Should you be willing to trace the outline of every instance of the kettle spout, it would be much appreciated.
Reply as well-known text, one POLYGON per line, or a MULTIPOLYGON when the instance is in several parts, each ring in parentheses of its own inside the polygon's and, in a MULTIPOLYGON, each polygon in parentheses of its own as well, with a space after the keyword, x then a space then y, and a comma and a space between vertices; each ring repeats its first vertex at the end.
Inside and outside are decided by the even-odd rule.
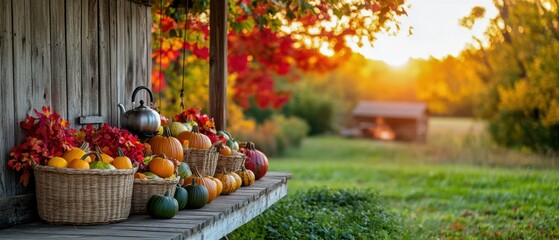
POLYGON ((123 115, 126 111, 126 110, 123 104, 120 103, 117 105, 120 111, 121 115, 123 115))

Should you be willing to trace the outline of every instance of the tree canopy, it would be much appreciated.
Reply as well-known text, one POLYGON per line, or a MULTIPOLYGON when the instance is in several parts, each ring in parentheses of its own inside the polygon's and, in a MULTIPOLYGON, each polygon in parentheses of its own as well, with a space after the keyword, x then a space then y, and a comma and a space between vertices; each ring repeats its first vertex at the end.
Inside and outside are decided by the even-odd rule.
MULTIPOLYGON (((363 44, 375 41, 375 34, 382 31, 395 31, 399 28, 396 16, 406 14, 403 0, 360 0, 344 1, 326 0, 308 1, 228 0, 228 65, 231 97, 239 105, 247 109, 251 101, 261 108, 273 107, 277 108, 285 104, 291 95, 287 86, 298 79, 298 72, 326 72, 336 67, 351 56, 352 51, 347 42, 349 40, 363 44)), ((209 0, 162 0, 153 4, 153 65, 152 82, 155 91, 162 91, 172 105, 177 101, 177 89, 186 88, 189 102, 201 105, 207 97, 207 77, 204 73, 207 68, 209 38, 209 0), (180 69, 186 69, 187 84, 180 81, 182 73, 180 69)))
MULTIPOLYGON (((474 60, 478 77, 486 84, 487 88, 479 95, 478 111, 479 115, 489 120, 491 133, 495 140, 502 145, 514 147, 526 147, 537 150, 559 149, 559 65, 557 65, 557 57, 559 53, 559 6, 557 1, 537 0, 507 0, 494 2, 499 12, 498 16, 493 19, 486 34, 489 40, 488 46, 479 45, 468 52, 470 59, 474 60)), ((475 19, 473 11, 469 18, 475 19)))

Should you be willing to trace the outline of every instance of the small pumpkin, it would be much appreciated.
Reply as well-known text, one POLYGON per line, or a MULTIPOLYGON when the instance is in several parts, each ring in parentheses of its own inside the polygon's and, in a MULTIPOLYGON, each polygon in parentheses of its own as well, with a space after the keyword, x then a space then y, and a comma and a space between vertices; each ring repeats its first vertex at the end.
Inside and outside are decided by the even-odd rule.
POLYGON ((216 183, 216 191, 217 195, 220 195, 223 190, 223 185, 221 181, 215 177, 211 176, 205 176, 216 183))
MULTIPOLYGON (((107 154, 103 153, 103 152, 99 146, 95 146, 96 151, 99 153, 103 162, 111 164, 114 160, 114 158, 107 154)), ((95 154, 94 157, 93 156, 92 161, 95 161, 97 158, 95 154)))
POLYGON ((209 194, 207 188, 199 184, 197 184, 192 178, 192 181, 190 185, 185 186, 185 188, 188 194, 188 198, 186 206, 186 208, 192 209, 196 209, 204 207, 208 201, 209 194))
POLYGON ((245 162, 245 168, 251 170, 255 175, 255 180, 262 178, 267 173, 268 169, 268 160, 264 153, 261 152, 255 148, 254 143, 248 142, 246 147, 240 149, 239 152, 243 153, 248 157, 245 162))
POLYGON ((117 169, 132 169, 133 167, 131 160, 126 156, 124 154, 121 148, 119 146, 118 150, 119 156, 114 159, 112 163, 113 166, 117 169))
POLYGON ((116 169, 114 166, 106 162, 104 162, 103 158, 99 152, 93 152, 95 157, 93 162, 90 163, 90 169, 96 169, 107 170, 111 170, 116 169))
POLYGON ((234 177, 236 186, 235 184, 236 189, 240 188, 242 185, 242 180, 240 176, 234 172, 230 172, 229 174, 234 177))
POLYGON ((146 180, 148 179, 146 175, 142 173, 138 172, 137 171, 134 175, 134 179, 146 180))
POLYGON ((168 160, 164 154, 158 154, 153 157, 149 164, 149 168, 150 172, 157 174, 158 176, 163 178, 167 178, 174 174, 175 168, 175 167, 172 161, 168 160))
POLYGON ((146 156, 153 155, 152 148, 151 150, 151 145, 149 143, 145 142, 143 144, 144 148, 143 150, 144 156, 146 156))
POLYGON ((181 133, 176 137, 178 138, 180 142, 182 142, 186 140, 188 141, 188 146, 189 148, 200 149, 210 149, 212 146, 211 140, 205 135, 199 132, 199 130, 198 126, 193 126, 192 131, 186 131, 181 133))
POLYGON ((255 181, 255 177, 254 173, 250 170, 246 169, 245 166, 241 166, 241 170, 236 172, 240 177, 242 181, 242 186, 248 186, 252 185, 255 181))
POLYGON ((232 152, 231 148, 227 147, 229 146, 224 145, 220 148, 219 153, 220 155, 229 156, 233 153, 232 152))
POLYGON ((194 173, 192 177, 193 180, 197 183, 202 185, 207 188, 208 194, 208 202, 206 203, 210 203, 218 196, 216 183, 210 179, 206 177, 201 176, 197 170, 198 169, 194 168, 194 173))
MULTIPOLYGON (((88 151, 89 153, 89 144, 88 142, 84 142, 79 148, 77 147, 71 149, 65 152, 64 153, 62 156, 68 163, 73 160, 76 159, 78 159, 85 155, 88 151)), ((92 160, 89 156, 84 160, 88 163, 92 162, 92 160)))
POLYGON ((180 122, 173 122, 168 126, 171 132, 171 135, 174 137, 176 137, 181 133, 185 131, 190 131, 189 126, 185 124, 180 122))
POLYGON ((223 136, 226 140, 226 144, 230 149, 234 151, 238 151, 239 149, 239 145, 229 132, 220 130, 220 131, 217 132, 217 135, 219 135, 223 136))
POLYGON ((164 131, 163 135, 157 135, 152 138, 148 142, 151 146, 153 154, 165 154, 169 158, 178 160, 182 160, 184 152, 181 142, 176 138, 172 136, 168 127, 164 127, 164 131))
POLYGON ((217 174, 216 177, 217 178, 222 182, 223 188, 221 195, 227 195, 233 192, 237 189, 237 185, 236 180, 231 174, 227 172, 225 168, 224 167, 223 171, 217 174))
POLYGON ((72 160, 69 162, 67 167, 69 168, 78 169, 90 169, 90 167, 89 163, 85 160, 90 157, 89 156, 90 154, 94 154, 94 152, 87 152, 89 153, 85 153, 81 158, 76 158, 72 160))
POLYGON ((169 219, 174 217, 179 210, 179 206, 178 202, 175 198, 171 197, 169 191, 167 190, 164 195, 156 194, 157 195, 152 195, 148 201, 146 209, 148 213, 152 218, 161 219, 169 219))
POLYGON ((178 170, 178 175, 183 179, 185 179, 191 176, 192 174, 192 172, 190 168, 187 163, 183 162, 182 162, 177 166, 178 170))
POLYGON ((150 172, 149 172, 145 172, 143 173, 147 178, 148 179, 163 179, 154 173, 150 172))
POLYGON ((50 166, 59 168, 63 168, 67 167, 68 163, 64 158, 60 157, 54 157, 49 160, 47 165, 50 166))
POLYGON ((182 187, 181 185, 177 184, 176 189, 174 195, 174 197, 177 201, 179 206, 179 210, 181 210, 185 208, 187 204, 188 198, 188 194, 187 190, 182 187))

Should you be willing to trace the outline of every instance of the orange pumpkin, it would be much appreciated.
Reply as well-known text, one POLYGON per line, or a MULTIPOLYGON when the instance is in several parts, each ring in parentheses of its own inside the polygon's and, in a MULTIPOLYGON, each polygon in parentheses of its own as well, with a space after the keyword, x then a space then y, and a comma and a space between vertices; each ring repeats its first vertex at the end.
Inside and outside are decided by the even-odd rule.
MULTIPOLYGON (((84 142, 79 148, 76 147, 71 149, 71 150, 66 151, 62 156, 68 163, 75 159, 78 159, 85 155, 88 151, 89 153, 89 144, 88 142, 84 142)), ((89 156, 84 160, 88 163, 92 162, 92 160, 89 156)))
POLYGON ((114 159, 112 163, 113 166, 117 169, 129 169, 133 168, 133 166, 131 160, 126 156, 125 156, 121 148, 118 148, 118 150, 119 156, 114 159))
POLYGON ((220 154, 226 156, 228 156, 232 154, 232 152, 231 148, 227 147, 229 146, 224 145, 220 148, 219 153, 220 154))
MULTIPOLYGON (((103 153, 100 147, 99 146, 95 146, 96 151, 99 153, 103 162, 111 164, 114 160, 114 158, 107 154, 103 153)), ((96 161, 96 156, 95 154, 93 158, 92 156, 92 161, 96 161)))
POLYGON ((164 131, 163 135, 157 135, 150 139, 148 143, 151 145, 151 149, 154 154, 163 154, 167 157, 181 161, 183 160, 183 153, 184 151, 181 142, 176 138, 171 136, 170 131, 168 127, 164 127, 164 131))
POLYGON ((135 179, 146 180, 148 179, 147 176, 142 173, 138 172, 137 171, 134 175, 134 177, 135 179))
POLYGON ((235 190, 241 187, 242 183, 242 180, 240 176, 234 172, 232 172, 228 173, 234 177, 236 182, 236 186, 235 190))
POLYGON ((155 155, 149 164, 149 170, 154 173, 160 177, 165 178, 171 177, 173 174, 175 170, 175 166, 172 161, 166 159, 165 155, 161 154, 157 154, 159 155, 155 155))
POLYGON ((218 179, 212 176, 205 176, 216 183, 216 191, 217 195, 220 195, 223 189, 223 185, 221 181, 218 179))
POLYGON ((203 185, 208 191, 208 195, 209 195, 207 204, 208 203, 210 203, 218 196, 216 183, 212 180, 206 177, 202 177, 199 173, 195 167, 192 179, 198 184, 203 185))
MULTIPOLYGON (((89 155, 92 154, 97 154, 98 156, 98 153, 94 152, 89 152, 87 153, 80 157, 82 158, 76 158, 70 161, 67 167, 69 168, 78 169, 90 169, 90 165, 89 164, 86 160, 86 158, 89 158, 89 155)), ((99 158, 101 158, 100 155, 99 158)))
POLYGON ((205 135, 201 133, 199 133, 198 126, 193 126, 192 131, 185 131, 181 133, 177 136, 180 142, 184 142, 186 139, 188 142, 188 147, 196 149, 210 149, 212 146, 211 140, 205 135))

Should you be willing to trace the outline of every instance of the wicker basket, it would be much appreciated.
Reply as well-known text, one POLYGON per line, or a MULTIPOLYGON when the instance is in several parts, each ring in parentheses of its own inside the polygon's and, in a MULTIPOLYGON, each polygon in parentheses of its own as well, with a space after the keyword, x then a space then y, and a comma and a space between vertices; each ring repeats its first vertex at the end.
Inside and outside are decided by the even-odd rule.
POLYGON ((49 223, 56 224, 89 225, 105 224, 124 221, 129 217, 134 177, 137 167, 131 169, 121 170, 106 170, 94 169, 86 170, 63 168, 58 168, 33 164, 35 178, 36 190, 37 207, 40 218, 49 223))
POLYGON ((215 172, 219 155, 215 147, 213 147, 208 150, 194 149, 189 148, 184 150, 184 161, 188 164, 190 168, 196 168, 199 172, 201 176, 213 176, 215 172))
POLYGON ((221 172, 224 168, 229 172, 235 172, 241 170, 241 165, 243 165, 246 158, 244 154, 234 151, 233 152, 230 156, 219 155, 217 163, 216 170, 217 172, 221 172))
POLYGON ((134 179, 133 191, 131 209, 131 214, 143 214, 148 213, 146 209, 148 200, 152 195, 159 194, 163 195, 167 190, 173 195, 176 189, 176 186, 180 179, 181 178, 177 177, 173 179, 152 179, 148 180, 134 179))

